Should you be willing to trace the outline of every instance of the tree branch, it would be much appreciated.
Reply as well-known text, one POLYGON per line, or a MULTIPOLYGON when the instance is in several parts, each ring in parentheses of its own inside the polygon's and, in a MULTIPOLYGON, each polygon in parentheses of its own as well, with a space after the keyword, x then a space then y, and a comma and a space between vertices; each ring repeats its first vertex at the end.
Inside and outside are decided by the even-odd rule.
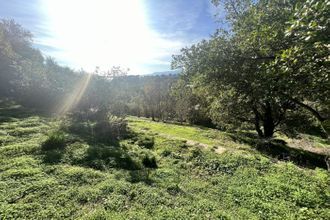
POLYGON ((328 118, 325 118, 322 116, 321 115, 319 112, 310 106, 301 102, 297 99, 295 98, 289 97, 289 99, 298 105, 304 108, 309 111, 321 122, 325 121, 328 118))

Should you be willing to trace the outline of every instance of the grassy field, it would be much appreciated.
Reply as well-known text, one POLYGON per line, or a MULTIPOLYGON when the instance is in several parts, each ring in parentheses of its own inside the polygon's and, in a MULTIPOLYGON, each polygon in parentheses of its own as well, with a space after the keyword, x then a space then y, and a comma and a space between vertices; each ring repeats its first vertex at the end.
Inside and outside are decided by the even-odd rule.
MULTIPOLYGON (((66 141, 64 148, 45 151, 42 146, 52 131, 61 129, 62 120, 44 117, 15 105, 3 105, 0 109, 0 219, 186 219, 330 219, 330 175, 325 169, 319 168, 312 169, 300 167, 290 162, 278 161, 259 152, 246 142, 234 141, 231 134, 211 129, 154 122, 144 119, 128 117, 129 125, 135 135, 110 145, 91 140, 83 136, 71 133, 65 130, 62 131, 66 141), (146 168, 144 158, 156 158, 157 166, 146 168)), ((321 148, 329 148, 327 142, 322 142, 321 148)))

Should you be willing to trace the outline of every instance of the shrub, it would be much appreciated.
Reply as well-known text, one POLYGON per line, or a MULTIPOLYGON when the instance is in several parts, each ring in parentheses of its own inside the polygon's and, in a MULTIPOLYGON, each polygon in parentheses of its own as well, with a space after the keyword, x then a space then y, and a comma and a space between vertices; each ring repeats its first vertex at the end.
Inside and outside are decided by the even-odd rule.
POLYGON ((104 170, 107 168, 118 168, 130 170, 134 170, 139 169, 139 167, 137 163, 128 155, 119 148, 118 147, 104 146, 93 146, 93 147, 88 148, 86 157, 83 159, 83 163, 89 167, 100 170, 104 170))
POLYGON ((43 150, 51 150, 62 149, 64 148, 66 144, 65 135, 63 132, 59 131, 54 131, 56 132, 51 132, 48 136, 46 140, 43 142, 42 147, 43 150))
POLYGON ((191 150, 189 157, 189 159, 194 159, 202 156, 203 153, 202 152, 199 148, 195 148, 191 150))
POLYGON ((304 133, 317 136, 323 137, 327 137, 326 131, 324 130, 326 126, 323 125, 323 128, 317 120, 307 112, 301 109, 295 112, 290 112, 286 115, 284 123, 282 123, 280 128, 282 132, 283 132, 290 137, 297 137, 300 133, 304 133))
POLYGON ((107 143, 116 141, 123 138, 127 138, 130 134, 128 127, 127 122, 124 118, 115 116, 108 113, 107 109, 101 108, 101 110, 77 111, 71 114, 69 119, 63 122, 63 127, 70 132, 77 134, 82 137, 95 139, 97 141, 105 142, 107 143))
POLYGON ((152 149, 154 146, 154 137, 142 136, 142 138, 141 136, 137 142, 138 145, 145 148, 150 149, 152 149))
POLYGON ((143 165, 147 168, 156 168, 158 167, 157 164, 155 157, 153 156, 150 157, 146 155, 143 159, 142 161, 143 165))
POLYGON ((107 119, 109 120, 104 120, 97 122, 94 128, 95 137, 100 140, 105 141, 112 141, 117 140, 121 138, 123 138, 127 136, 129 132, 128 131, 127 121, 125 119, 116 117, 115 116, 111 116, 107 119))

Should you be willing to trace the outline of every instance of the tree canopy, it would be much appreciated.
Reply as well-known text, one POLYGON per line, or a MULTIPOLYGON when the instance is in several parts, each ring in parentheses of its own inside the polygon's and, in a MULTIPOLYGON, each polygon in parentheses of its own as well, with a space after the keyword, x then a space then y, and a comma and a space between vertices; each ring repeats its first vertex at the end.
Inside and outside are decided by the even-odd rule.
POLYGON ((0 96, 13 98, 20 103, 49 111, 55 111, 65 100, 72 99, 74 94, 79 93, 79 99, 70 110, 89 112, 105 109, 118 116, 131 115, 150 117, 154 120, 170 120, 217 127, 223 129, 229 129, 241 126, 251 129, 252 125, 260 137, 269 138, 278 130, 286 130, 296 127, 298 123, 293 123, 298 117, 302 124, 316 124, 323 129, 324 138, 329 130, 330 103, 329 98, 330 85, 329 80, 329 17, 330 5, 329 0, 257 0, 212 0, 214 5, 225 9, 226 18, 224 22, 228 25, 225 29, 219 29, 208 39, 182 49, 180 54, 173 56, 172 67, 176 69, 182 69, 180 76, 128 76, 128 70, 117 66, 108 71, 101 71, 97 67, 92 75, 84 71, 75 71, 67 67, 60 66, 53 58, 44 56, 39 50, 33 47, 33 35, 12 20, 0 20, 0 96))
MULTIPOLYGON (((219 30, 209 40, 205 40, 191 47, 182 49, 181 54, 174 57, 172 65, 175 68, 182 68, 184 77, 188 79, 195 87, 204 89, 211 103, 211 116, 221 123, 226 122, 233 124, 240 122, 253 123, 260 137, 272 137, 276 128, 285 122, 285 117, 288 112, 296 110, 298 106, 305 108, 316 115, 321 113, 312 106, 322 106, 325 112, 329 112, 327 108, 328 98, 326 94, 329 90, 329 75, 327 66, 329 61, 329 44, 328 40, 329 26, 326 14, 329 10, 329 0, 322 3, 318 1, 308 1, 304 2, 292 0, 254 1, 244 0, 238 1, 227 0, 223 1, 213 1, 216 5, 223 4, 226 11, 227 21, 230 25, 230 30, 219 30)), ((325 120, 325 116, 316 118, 325 120)))

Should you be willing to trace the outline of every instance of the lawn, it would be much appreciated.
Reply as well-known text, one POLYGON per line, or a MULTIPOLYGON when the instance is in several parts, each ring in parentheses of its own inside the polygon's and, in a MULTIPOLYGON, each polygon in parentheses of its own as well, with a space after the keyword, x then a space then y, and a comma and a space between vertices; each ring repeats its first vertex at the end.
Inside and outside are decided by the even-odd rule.
POLYGON ((156 122, 132 117, 128 117, 129 125, 134 135, 113 144, 100 143, 66 131, 61 125, 65 119, 50 118, 17 106, 3 106, 0 111, 0 219, 175 219, 330 219, 330 175, 325 169, 319 168, 311 169, 298 166, 288 161, 279 161, 261 153, 248 144, 233 140, 229 134, 212 129, 156 122), (53 130, 60 130, 64 133, 65 145, 62 149, 44 150, 43 145, 53 130), (155 158, 157 167, 146 166, 145 158, 155 158), (220 153, 214 152, 214 146, 220 146, 227 149, 220 153))

